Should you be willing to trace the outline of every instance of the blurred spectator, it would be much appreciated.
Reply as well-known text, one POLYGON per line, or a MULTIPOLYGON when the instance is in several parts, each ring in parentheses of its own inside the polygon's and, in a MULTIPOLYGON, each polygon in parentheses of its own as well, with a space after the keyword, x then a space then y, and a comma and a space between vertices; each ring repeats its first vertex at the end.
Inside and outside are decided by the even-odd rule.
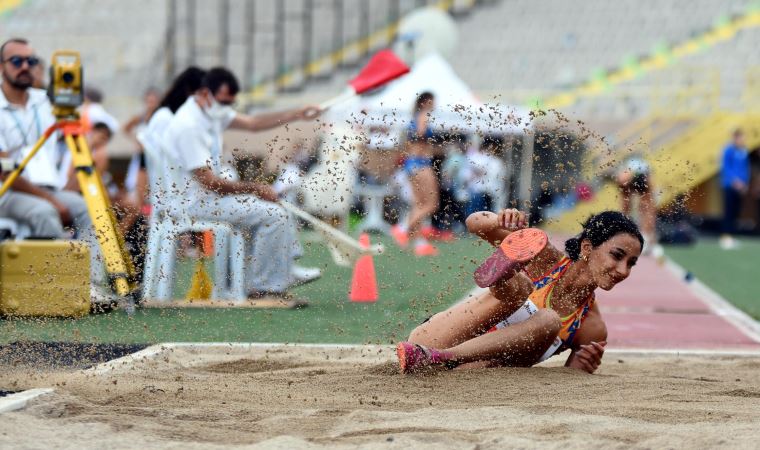
MULTIPOLYGON (((206 71, 194 66, 190 66, 184 70, 176 77, 159 102, 158 107, 150 116, 145 127, 135 131, 142 149, 143 143, 151 142, 157 152, 162 152, 160 144, 173 116, 186 101, 191 96, 200 89, 206 71)), ((132 241, 132 247, 138 251, 133 252, 136 257, 136 267, 142 267, 141 261, 144 256, 144 249, 147 243, 147 236, 143 229, 137 229, 133 228, 133 232, 127 235, 127 241, 132 241)), ((200 254, 199 248, 201 240, 200 236, 195 240, 199 246, 194 245, 194 239, 192 234, 182 234, 180 238, 181 253, 187 257, 197 258, 200 254)), ((160 192, 149 192, 147 203, 144 207, 146 215, 155 214, 162 209, 170 208, 175 205, 161 204, 164 193, 160 192)), ((147 170, 147 161, 143 150, 143 158, 147 170)))
POLYGON ((750 170, 749 161, 744 134, 740 128, 733 132, 732 141, 723 150, 721 161, 721 186, 723 190, 724 212, 722 227, 722 233, 719 243, 724 250, 735 249, 739 245, 733 237, 736 230, 736 222, 740 212, 743 198, 748 191, 750 170))
MULTIPOLYGON (((295 154, 289 158, 282 168, 281 172, 274 183, 273 187, 278 196, 294 204, 299 204, 298 196, 311 161, 316 160, 303 142, 299 142, 296 146, 295 154)), ((260 163, 261 180, 264 175, 263 158, 260 163)))
POLYGON ((449 144, 444 143, 436 145, 436 151, 432 160, 432 165, 439 189, 439 198, 438 207, 431 217, 430 222, 425 224, 420 231, 424 238, 430 240, 451 241, 455 239, 453 230, 459 222, 463 224, 462 207, 455 197, 455 193, 444 179, 444 168, 449 158, 447 150, 460 147, 467 137, 453 135, 443 137, 449 144))
POLYGON ((119 124, 116 118, 106 111, 102 104, 104 100, 104 95, 99 89, 92 87, 86 87, 84 94, 84 101, 79 109, 83 130, 87 134, 95 123, 100 122, 104 123, 112 130, 119 130, 119 124))
POLYGON ((131 157, 124 182, 125 195, 129 196, 129 202, 142 206, 147 203, 148 180, 142 146, 137 138, 138 133, 146 129, 149 120, 159 106, 161 99, 158 89, 151 87, 145 93, 143 97, 144 105, 144 110, 129 119, 123 128, 124 133, 134 141, 136 147, 136 151, 131 157))
POLYGON ((406 153, 404 163, 404 169, 411 183, 413 198, 411 205, 411 211, 406 221, 398 223, 391 228, 391 234, 398 245, 404 248, 408 246, 410 239, 413 240, 414 252, 416 256, 434 256, 438 254, 438 250, 422 235, 421 230, 428 222, 439 207, 440 191, 439 182, 433 166, 433 159, 437 152, 436 143, 436 137, 429 121, 435 106, 435 98, 431 92, 423 92, 415 100, 412 119, 407 129, 406 153))
POLYGON ((156 87, 149 87, 146 91, 143 97, 144 106, 141 112, 131 117, 126 123, 123 128, 123 131, 139 146, 140 144, 136 137, 139 132, 146 127, 148 122, 153 114, 159 107, 161 100, 161 93, 156 87))
POLYGON ((468 172, 468 166, 467 159, 464 153, 464 143, 458 143, 449 146, 446 157, 441 169, 441 191, 446 193, 450 199, 447 203, 451 220, 450 228, 455 232, 464 231, 465 206, 469 200, 469 195, 466 184, 466 179, 468 172))
POLYGON ((750 183, 750 192, 754 205, 754 228, 756 233, 760 233, 760 151, 756 148, 749 152, 749 157, 751 170, 750 183))
MULTIPOLYGON (((105 122, 95 122, 86 137, 92 156, 95 167, 109 196, 110 201, 116 213, 120 232, 124 237, 138 218, 140 211, 140 205, 132 200, 125 192, 116 185, 109 170, 108 144, 117 130, 112 130, 105 122)), ((81 190, 72 165, 68 163, 68 180, 64 189, 79 193, 81 190)))
POLYGON ((466 185, 466 177, 468 173, 468 162, 461 144, 451 144, 447 152, 446 158, 442 166, 441 175, 442 187, 450 190, 454 195, 455 200, 460 203, 468 201, 469 197, 466 185))
POLYGON ((594 195, 593 187, 589 183, 583 182, 577 182, 575 189, 575 194, 578 201, 589 201, 593 199, 594 195))
POLYGON ((186 179, 184 186, 178 186, 188 212, 195 218, 226 221, 242 229, 248 240, 247 257, 249 261, 246 277, 246 288, 252 298, 264 296, 288 297, 287 290, 295 282, 305 282, 318 278, 321 274, 318 269, 299 268, 292 263, 302 252, 297 236, 294 219, 277 203, 278 196, 269 185, 240 181, 228 180, 220 176, 222 161, 222 133, 227 127, 257 132, 295 121, 313 119, 319 112, 319 108, 307 107, 281 112, 251 116, 235 112, 232 108, 239 90, 238 79, 226 68, 216 68, 206 72, 202 88, 182 105, 171 120, 163 136, 165 150, 176 162, 186 179))
POLYGON ((638 196, 638 222, 645 240, 644 248, 642 253, 648 254, 656 243, 656 206, 653 194, 652 179, 649 165, 645 159, 638 155, 632 155, 623 162, 619 168, 616 178, 620 190, 622 203, 622 212, 631 217, 633 196, 638 196))
POLYGON ((498 211, 507 205, 498 203, 505 203, 504 198, 506 171, 506 167, 501 155, 499 143, 496 139, 485 139, 480 147, 474 145, 469 148, 467 153, 468 169, 467 187, 470 199, 467 206, 466 217, 477 211, 498 211))
MULTIPOLYGON (((91 278, 94 283, 103 286, 107 283, 99 246, 85 202, 81 195, 70 191, 62 190, 61 178, 56 163, 58 155, 56 138, 51 137, 32 159, 21 176, 13 184, 10 191, 0 198, 0 216, 7 217, 29 225, 34 236, 60 238, 64 236, 62 225, 73 225, 78 237, 86 242, 91 248, 91 278)), ((40 63, 33 49, 25 39, 11 39, 0 45, 0 57, 3 83, 0 87, 0 151, 19 162, 26 156, 45 131, 56 122, 51 105, 45 92, 32 87, 34 83, 33 68, 40 63)))
MULTIPOLYGON (((55 122, 48 99, 44 91, 32 88, 34 82, 33 71, 41 62, 25 39, 12 39, 2 44, 0 55, 3 82, 0 86, 0 156, 11 158, 16 164, 21 161, 29 149, 39 138, 46 127, 51 125, 55 122)), ((33 173, 37 176, 36 181, 46 181, 39 176, 46 170, 53 172, 54 161, 53 157, 55 144, 51 140, 42 148, 5 195, 0 198, 0 216, 7 217, 29 226, 33 237, 63 237, 63 224, 71 224, 71 217, 68 207, 47 190, 37 186, 29 177, 33 173)), ((57 183, 53 177, 46 182, 52 184, 57 183)))

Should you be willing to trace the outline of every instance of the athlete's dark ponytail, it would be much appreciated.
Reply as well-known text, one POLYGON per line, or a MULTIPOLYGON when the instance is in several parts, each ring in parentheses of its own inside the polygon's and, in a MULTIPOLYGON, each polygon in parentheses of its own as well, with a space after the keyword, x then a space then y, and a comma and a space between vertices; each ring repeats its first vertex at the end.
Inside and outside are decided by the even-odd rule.
POLYGON ((574 261, 578 260, 580 256, 582 233, 581 235, 568 239, 565 243, 565 251, 569 258, 574 261))
POLYGON ((611 238, 622 233, 627 233, 637 238, 643 248, 644 239, 637 225, 629 218, 620 212, 614 211, 605 211, 589 218, 583 226, 583 230, 578 236, 568 239, 565 243, 565 251, 569 258, 575 262, 580 258, 581 244, 584 239, 589 239, 593 247, 597 247, 611 238))

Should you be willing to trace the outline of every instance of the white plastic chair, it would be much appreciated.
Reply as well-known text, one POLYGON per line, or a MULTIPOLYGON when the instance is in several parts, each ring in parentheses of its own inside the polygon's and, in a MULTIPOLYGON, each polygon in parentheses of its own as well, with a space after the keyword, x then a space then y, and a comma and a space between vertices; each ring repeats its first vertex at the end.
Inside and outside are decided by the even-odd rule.
POLYGON ((390 195, 392 191, 388 185, 378 185, 361 183, 356 186, 355 194, 361 196, 366 214, 364 219, 358 224, 357 229, 362 232, 370 230, 377 231, 387 234, 390 230, 390 226, 384 219, 384 201, 386 196, 390 195))
POLYGON ((163 149, 159 140, 145 132, 137 136, 143 146, 145 155, 151 194, 152 213, 149 222, 149 231, 143 279, 143 297, 164 301, 171 300, 176 263, 177 241, 180 234, 192 231, 212 231, 214 235, 214 279, 212 295, 214 299, 227 299, 235 301, 243 301, 246 297, 244 285, 245 243, 242 235, 229 224, 215 221, 194 220, 181 208, 175 208, 182 203, 177 198, 176 187, 184 184, 175 164, 163 149))

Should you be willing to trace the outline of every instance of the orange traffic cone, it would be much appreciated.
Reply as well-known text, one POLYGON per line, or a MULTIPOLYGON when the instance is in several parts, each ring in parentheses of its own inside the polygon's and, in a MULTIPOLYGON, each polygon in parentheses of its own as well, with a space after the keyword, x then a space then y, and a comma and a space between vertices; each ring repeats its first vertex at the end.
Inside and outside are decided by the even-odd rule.
POLYGON ((203 232, 202 237, 202 241, 201 245, 203 256, 210 257, 214 256, 214 235, 213 231, 208 230, 203 232))
MULTIPOLYGON (((354 267, 349 298, 351 302, 374 302, 378 300, 378 292, 375 269, 371 254, 366 254, 358 259, 354 267)), ((359 239, 360 244, 365 248, 369 248, 370 244, 369 236, 364 232, 359 239)))

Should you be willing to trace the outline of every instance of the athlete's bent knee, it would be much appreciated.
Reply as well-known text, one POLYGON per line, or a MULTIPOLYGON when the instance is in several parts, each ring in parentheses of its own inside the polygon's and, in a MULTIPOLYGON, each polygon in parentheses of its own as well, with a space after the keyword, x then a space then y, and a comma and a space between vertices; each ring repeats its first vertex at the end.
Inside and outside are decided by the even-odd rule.
POLYGON ((414 329, 410 334, 407 340, 413 343, 423 345, 430 345, 430 333, 426 328, 425 324, 421 324, 414 329))
POLYGON ((562 327, 562 323, 560 317, 554 310, 546 309, 539 309, 534 316, 540 330, 545 332, 550 335, 557 335, 562 327))

